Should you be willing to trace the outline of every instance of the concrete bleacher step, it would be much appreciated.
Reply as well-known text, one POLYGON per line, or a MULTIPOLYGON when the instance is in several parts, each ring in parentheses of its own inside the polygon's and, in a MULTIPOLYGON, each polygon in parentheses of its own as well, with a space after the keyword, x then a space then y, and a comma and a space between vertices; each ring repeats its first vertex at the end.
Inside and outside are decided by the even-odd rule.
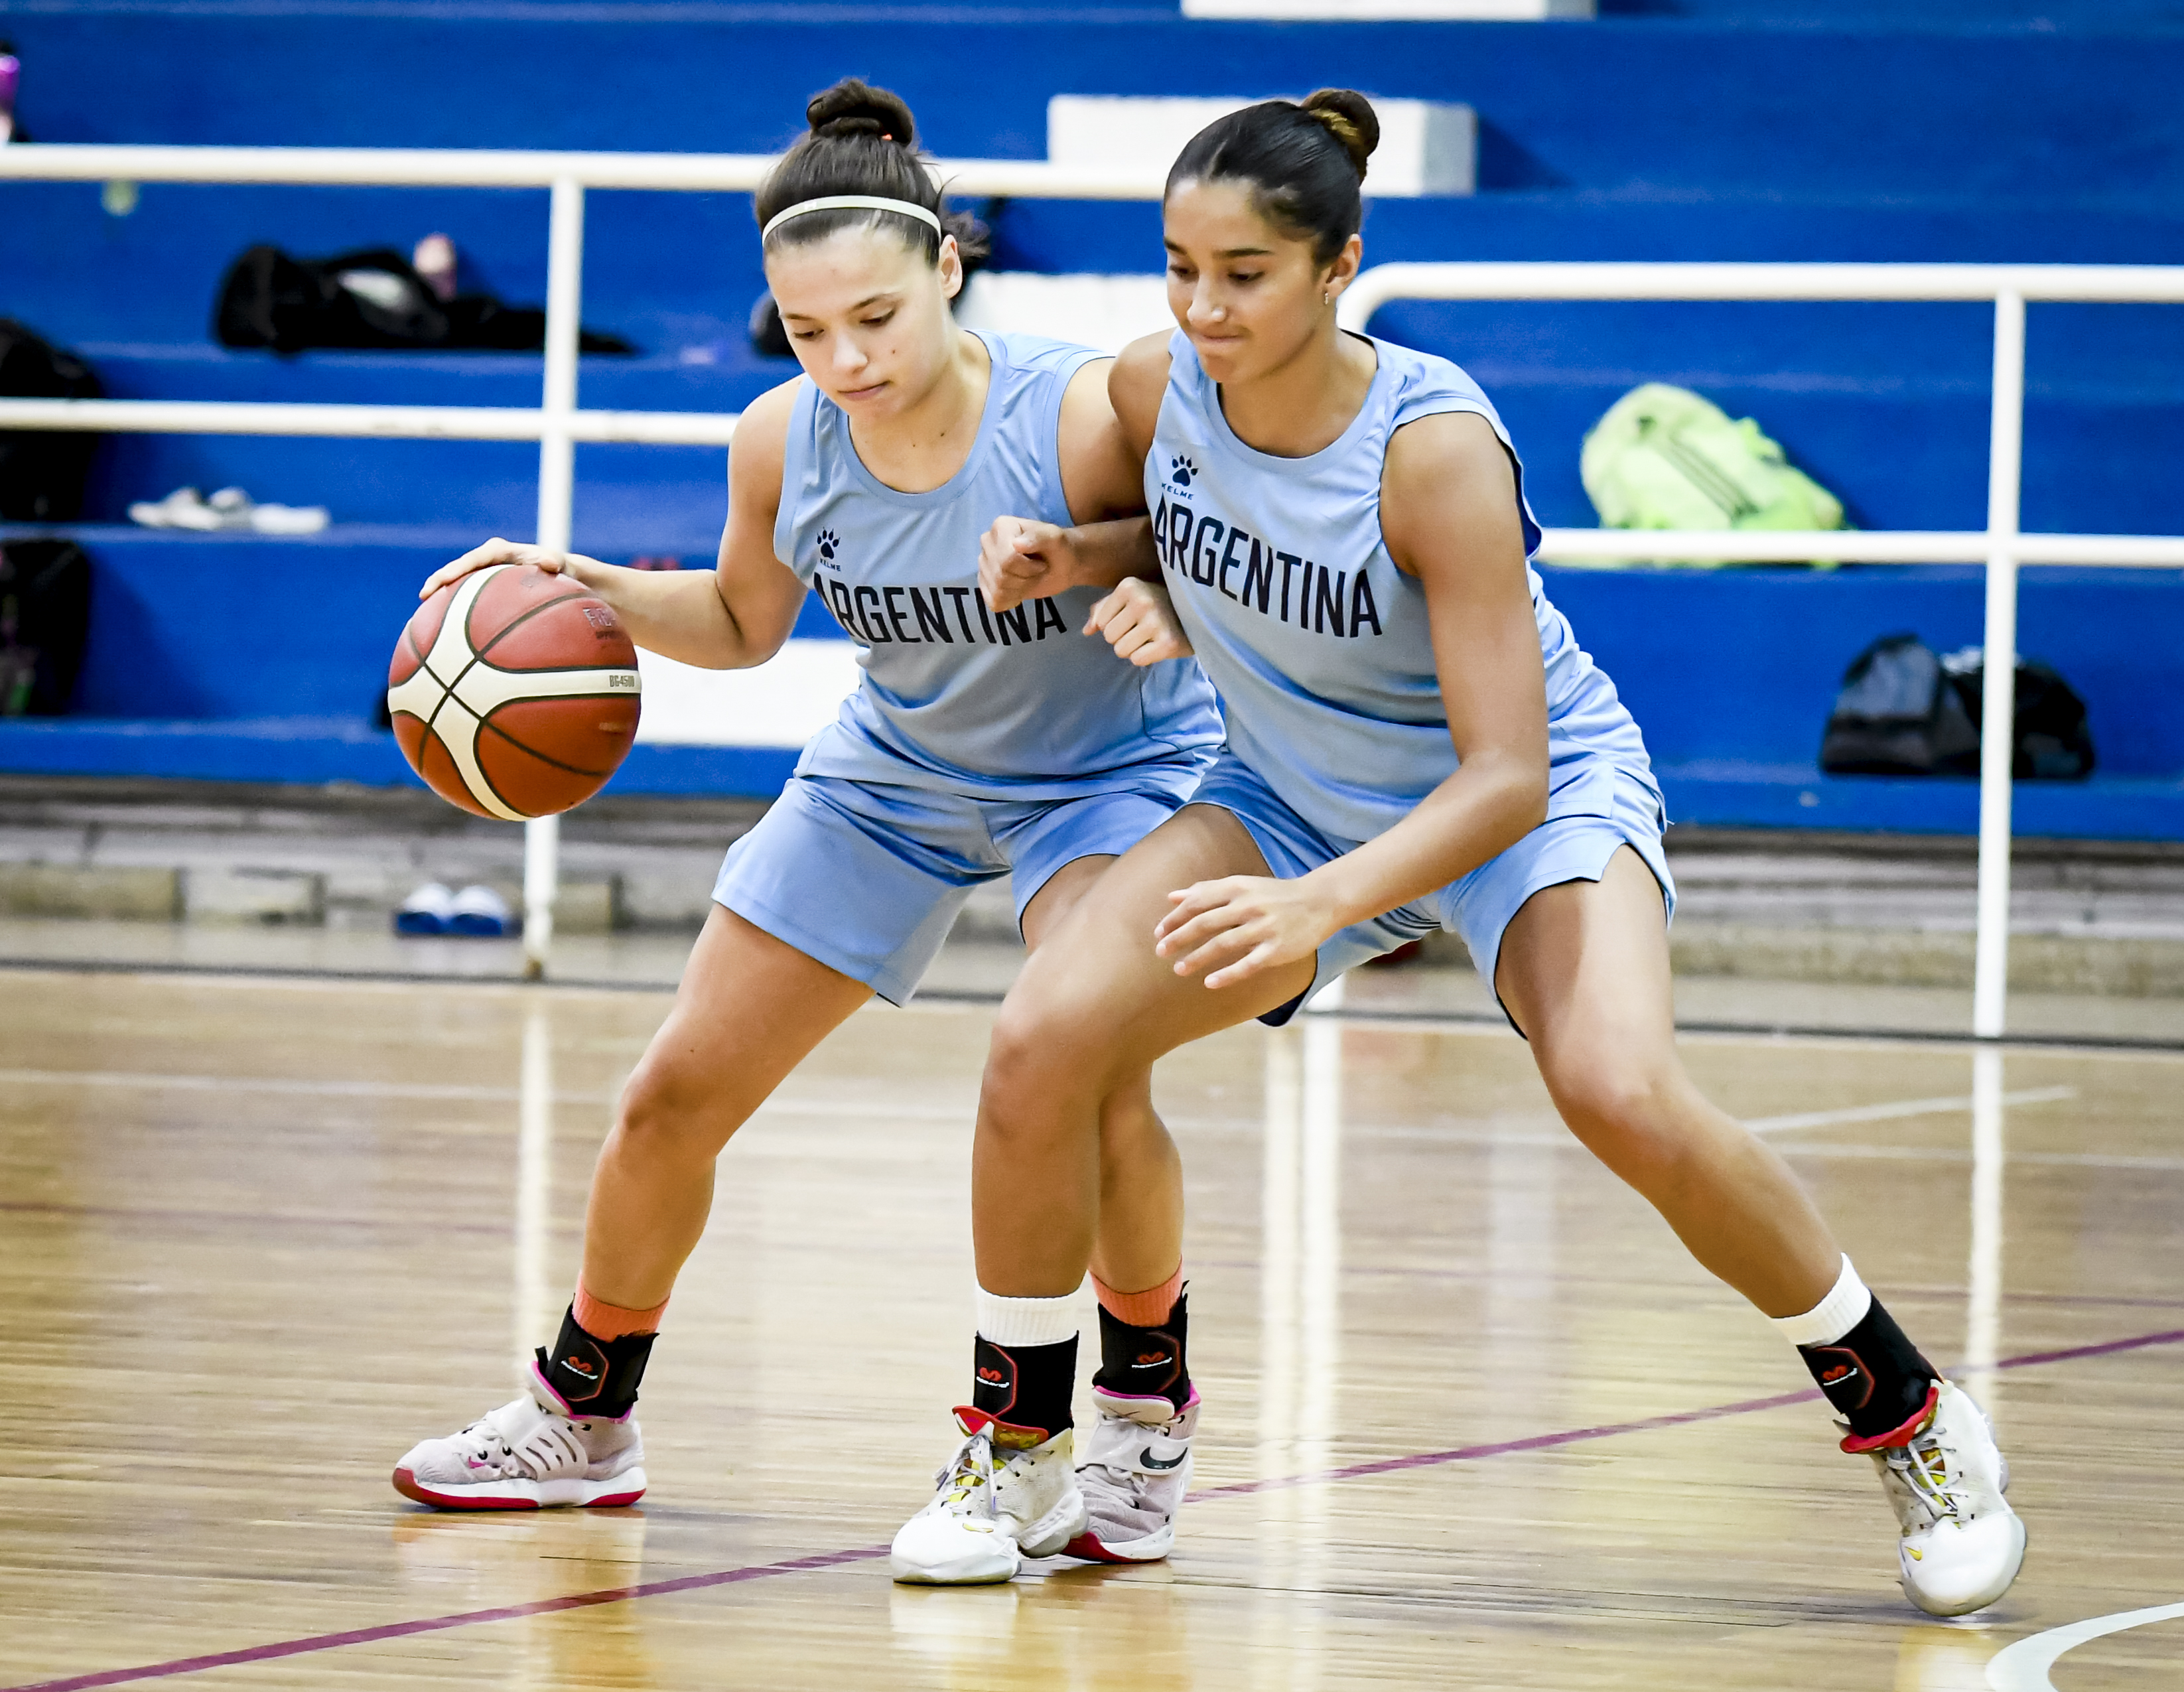
MULTIPOLYGON (((0 917, 69 917, 146 923, 386 930, 393 907, 423 880, 484 883, 512 895, 521 878, 521 830, 465 816, 420 790, 375 792, 176 782, 32 781, 0 775, 0 917)), ((1667 841, 1680 900, 1671 941, 1680 976, 1961 987, 1970 982, 1975 858, 1964 841, 1677 829, 1667 841)), ((2097 847, 2027 840, 2018 843, 2013 902, 2012 980, 2014 989, 2148 998, 2184 997, 2184 861, 2173 846, 2097 847)), ((692 931, 705 919, 720 854, 763 812, 759 801, 618 797, 608 794, 571 813, 564 824, 557 929, 581 934, 627 928, 692 931)), ((978 890, 953 936, 1017 949, 1006 881, 978 890)), ((1464 968, 1461 941, 1444 935, 1429 945, 1429 961, 1464 968)))

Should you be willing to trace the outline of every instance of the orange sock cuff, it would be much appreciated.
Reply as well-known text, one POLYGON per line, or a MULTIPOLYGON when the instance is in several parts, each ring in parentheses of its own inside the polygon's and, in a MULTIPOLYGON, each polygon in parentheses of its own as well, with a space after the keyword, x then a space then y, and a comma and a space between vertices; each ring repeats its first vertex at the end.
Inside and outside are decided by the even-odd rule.
POLYGON ((1103 1282, 1096 1275, 1091 1276, 1100 1305, 1117 1320, 1134 1326, 1156 1327, 1166 1322, 1184 1287, 1184 1272, 1180 1265, 1168 1279, 1156 1287, 1134 1293, 1122 1293, 1103 1282))
POLYGON ((649 1309, 637 1310, 608 1304, 593 1297, 579 1282, 572 1301, 572 1313, 577 1326, 593 1338, 605 1343, 629 1336, 657 1333, 667 1301, 649 1309))

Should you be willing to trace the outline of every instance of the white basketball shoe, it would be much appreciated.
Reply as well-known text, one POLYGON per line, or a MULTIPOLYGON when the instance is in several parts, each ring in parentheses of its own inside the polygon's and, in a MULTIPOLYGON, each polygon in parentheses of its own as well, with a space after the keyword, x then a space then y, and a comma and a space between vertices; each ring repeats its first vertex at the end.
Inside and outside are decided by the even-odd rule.
POLYGON ((891 1571, 896 1582, 928 1584, 972 1584, 1005 1582, 1015 1577, 1023 1559, 1056 1555, 1086 1527, 1086 1511, 1072 1464, 1072 1434, 1069 1429, 1033 1444, 1037 1431, 998 1422, 978 1411, 961 1408, 955 1413, 964 1438, 949 1463, 935 1472, 935 1498, 899 1530, 891 1547, 891 1571))
POLYGON ((1167 1398, 1116 1394, 1095 1386, 1092 1391, 1099 1417, 1077 1477, 1088 1509, 1088 1526, 1067 1545, 1067 1555, 1088 1561, 1131 1563, 1158 1561, 1168 1555, 1174 1541, 1176 1516, 1189 1491, 1193 1471, 1191 1443, 1199 1417, 1200 1400, 1195 1388, 1186 1405, 1178 1412, 1167 1398))
POLYGON ((417 1502, 449 1510, 526 1510, 571 1506, 617 1506, 634 1503, 647 1488, 642 1438, 633 1414, 617 1420, 572 1416, 533 1367, 530 1391, 454 1435, 421 1442, 402 1458, 393 1472, 397 1492, 417 1502))
POLYGON ((1946 1381, 1938 1382, 1935 1409, 1924 1428, 1902 1444, 1869 1452, 1900 1525, 1899 1558, 1903 1592, 1921 1610, 1936 1616, 1962 1616, 1993 1603, 2008 1589, 2020 1571, 2026 1544, 2026 1528, 2005 1499, 2009 1472, 1985 1412, 1970 1396, 1946 1381))

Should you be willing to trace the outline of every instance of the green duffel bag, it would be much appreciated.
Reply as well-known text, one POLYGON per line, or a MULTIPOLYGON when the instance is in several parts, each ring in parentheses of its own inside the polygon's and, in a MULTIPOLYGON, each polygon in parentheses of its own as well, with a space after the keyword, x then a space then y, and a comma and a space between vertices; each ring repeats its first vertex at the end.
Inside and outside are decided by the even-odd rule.
MULTIPOLYGON (((1605 528, 1669 530, 1833 530, 1846 527, 1841 500, 1788 462, 1781 448, 1751 418, 1735 420, 1698 394, 1666 383, 1646 383, 1620 398, 1586 435, 1581 453, 1581 479, 1605 528)), ((1711 568, 1720 561, 1663 561, 1711 568)), ((1818 567, 1832 567, 1832 561, 1814 561, 1818 567)))

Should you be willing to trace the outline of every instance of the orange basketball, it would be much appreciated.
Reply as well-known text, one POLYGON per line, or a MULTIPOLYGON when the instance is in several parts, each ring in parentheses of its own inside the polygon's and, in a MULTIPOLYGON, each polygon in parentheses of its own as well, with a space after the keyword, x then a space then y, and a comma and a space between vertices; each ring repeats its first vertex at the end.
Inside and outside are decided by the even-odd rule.
POLYGON ((398 741, 414 769, 441 797, 476 815, 521 821, 569 810, 599 790, 627 756, 640 718, 640 684, 635 647, 609 606, 571 578, 527 567, 501 565, 475 572, 434 594, 414 614, 398 644, 389 671, 388 706, 398 741))

